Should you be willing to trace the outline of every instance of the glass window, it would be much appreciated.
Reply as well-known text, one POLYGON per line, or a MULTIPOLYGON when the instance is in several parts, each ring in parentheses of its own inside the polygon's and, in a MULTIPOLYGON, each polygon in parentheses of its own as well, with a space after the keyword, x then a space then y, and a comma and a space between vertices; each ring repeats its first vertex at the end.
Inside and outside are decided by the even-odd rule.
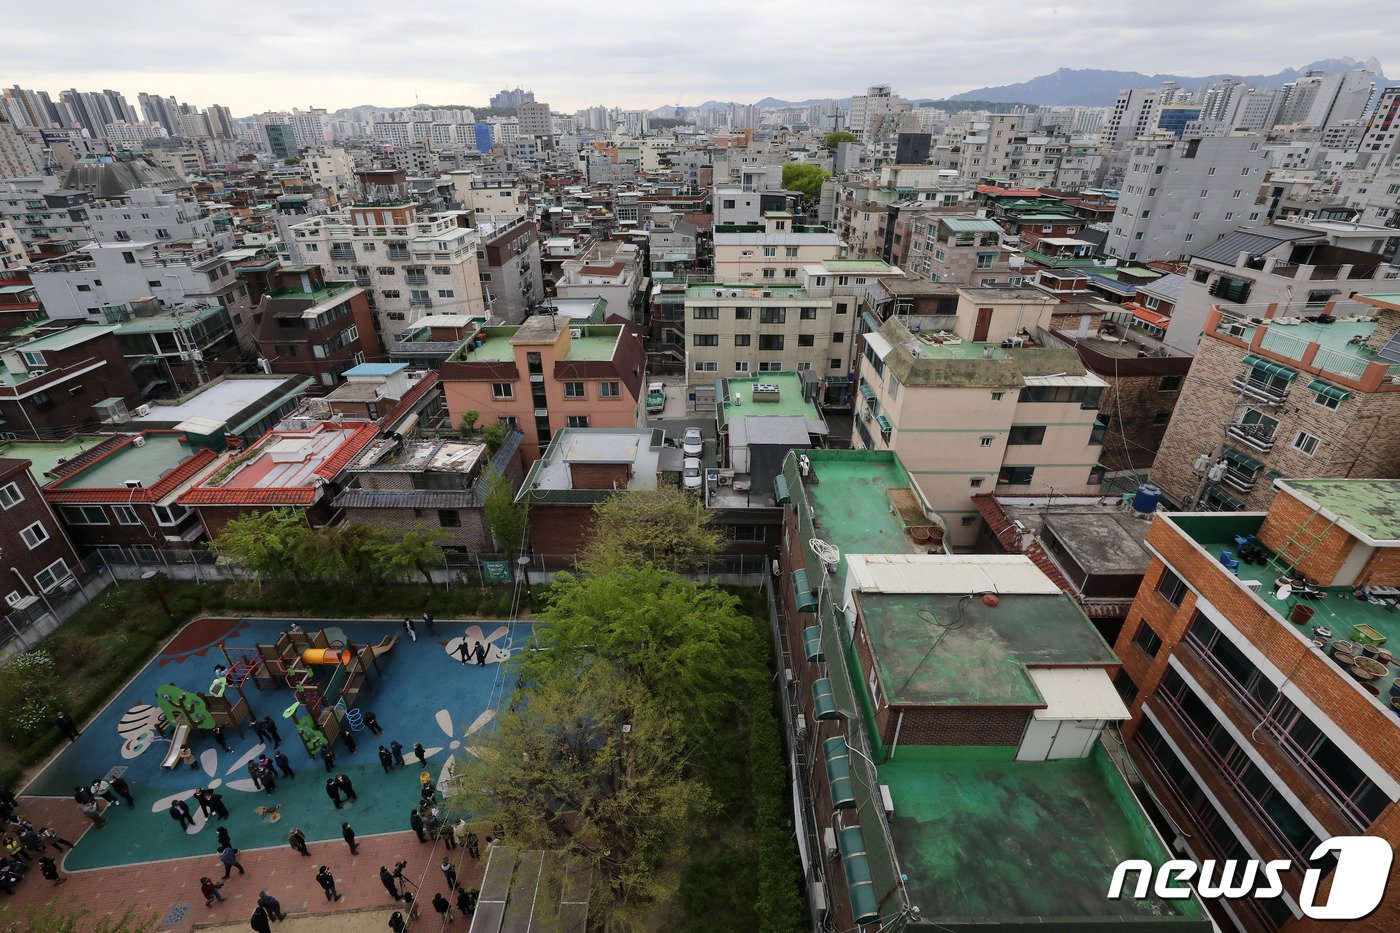
POLYGON ((21 530, 21 538, 31 550, 49 539, 49 535, 42 523, 36 522, 21 530))
POLYGON ((1162 644, 1162 640, 1148 624, 1145 619, 1141 619, 1137 630, 1132 639, 1133 643, 1138 646, 1149 659, 1155 658, 1162 644))
POLYGON ((1169 568, 1164 568, 1157 587, 1157 592, 1172 605, 1179 608, 1188 590, 1186 583, 1169 568))
POLYGON ((589 427, 589 417, 585 415, 580 416, 567 416, 567 426, 573 428, 585 428, 589 427))
POLYGON ((1043 426, 1012 426, 1008 431, 1007 445, 1039 445, 1043 444, 1046 428, 1043 426))
POLYGON ((694 334, 692 337, 693 346, 700 347, 711 347, 718 346, 719 338, 717 334, 694 334))
POLYGON ((510 383, 493 383, 492 388, 493 398, 498 399, 509 399, 513 398, 513 385, 510 383))
POLYGON ((112 508, 118 524, 125 525, 136 525, 141 523, 134 508, 127 505, 114 505, 112 508))
POLYGON ((718 307, 697 307, 692 310, 692 317, 696 320, 711 320, 718 319, 719 311, 718 307))
POLYGON ((65 506, 62 510, 65 520, 71 525, 105 525, 110 523, 105 511, 101 506, 65 506))
POLYGON ((58 559, 35 575, 35 582, 43 592, 47 592, 69 577, 70 573, 64 560, 58 559))
POLYGON ((1035 466, 1003 466, 998 475, 998 484, 1009 485, 1032 485, 1034 478, 1035 466))
POLYGON ((613 381, 599 382, 599 398, 617 398, 621 396, 619 382, 613 381))
POLYGON ((585 382, 564 382, 564 394, 566 398, 579 399, 586 398, 585 382))
POLYGON ((1319 438, 1304 431, 1299 431, 1296 435, 1293 441, 1293 446, 1297 449, 1305 454, 1310 456, 1315 453, 1320 443, 1319 438))
POLYGON ((0 486, 0 508, 7 510, 22 501, 24 497, 17 483, 11 482, 3 486, 0 486))

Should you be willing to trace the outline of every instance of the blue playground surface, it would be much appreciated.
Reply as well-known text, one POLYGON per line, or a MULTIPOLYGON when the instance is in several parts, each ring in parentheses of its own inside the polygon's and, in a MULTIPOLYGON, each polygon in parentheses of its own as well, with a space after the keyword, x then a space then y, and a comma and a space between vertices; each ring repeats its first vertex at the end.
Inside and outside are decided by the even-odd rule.
MULTIPOLYGON (((301 828, 309 842, 341 838, 340 822, 348 821, 359 836, 408 829, 408 815, 420 800, 420 769, 411 749, 416 741, 425 746, 431 780, 439 781, 450 761, 473 754, 472 740, 508 701, 517 680, 513 665, 504 664, 530 637, 529 623, 438 620, 432 637, 418 621, 416 642, 393 620, 218 619, 191 621, 27 788, 25 794, 69 798, 76 787, 123 766, 137 806, 108 807, 105 828, 89 827, 64 861, 67 872, 215 853, 215 836, 192 797, 197 788, 217 788, 231 816, 225 824, 235 848, 246 849, 285 845, 290 828, 301 828), (322 628, 354 644, 379 644, 387 635, 399 635, 396 645, 377 659, 383 673, 370 672, 355 708, 375 713, 384 734, 375 737, 365 728, 351 732, 358 750, 351 754, 342 740, 335 742, 336 771, 348 775, 359 798, 337 810, 325 792, 326 770, 322 760, 310 760, 290 721, 282 716, 295 699, 290 687, 256 689, 251 680, 242 688, 256 717, 272 716, 296 776, 278 780, 273 795, 256 789, 245 768, 266 748, 245 723, 241 739, 234 728, 224 729, 231 752, 225 754, 208 731, 195 731, 190 744, 197 766, 160 767, 172 740, 155 730, 157 688, 171 684, 190 691, 207 691, 223 658, 221 643, 234 655, 274 642, 295 621, 311 634, 322 628), (463 664, 453 652, 464 637, 487 643, 487 665, 463 664), (393 739, 403 744, 407 765, 384 774, 376 752, 393 739), (174 799, 186 799, 196 823, 184 832, 166 810, 174 799), (276 821, 258 809, 281 806, 276 821)), ((323 686, 337 669, 330 665, 314 668, 323 686)))

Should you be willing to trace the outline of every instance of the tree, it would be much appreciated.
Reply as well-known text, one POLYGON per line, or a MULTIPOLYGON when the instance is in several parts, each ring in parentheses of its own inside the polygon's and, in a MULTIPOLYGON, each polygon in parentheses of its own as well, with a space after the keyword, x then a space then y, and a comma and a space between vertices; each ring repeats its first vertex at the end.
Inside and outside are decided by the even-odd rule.
POLYGON ((460 419, 459 428, 461 435, 465 440, 475 435, 476 425, 481 416, 478 410, 466 410, 460 419))
POLYGON ((514 485, 508 478, 493 467, 486 472, 481 481, 486 492, 483 509, 487 524, 490 529, 498 552, 510 556, 523 550, 524 537, 528 523, 528 504, 524 501, 517 501, 514 485))
POLYGON ((525 682, 545 683, 570 680, 593 659, 604 659, 628 676, 637 678, 667 707, 697 722, 695 728, 714 723, 735 704, 741 672, 735 669, 734 656, 752 622, 742 614, 737 598, 715 587, 692 583, 653 566, 616 568, 608 573, 581 577, 560 574, 550 592, 549 605, 535 616, 533 644, 545 650, 526 652, 520 671, 525 682))
POLYGON ((290 508, 244 514, 228 522, 209 547, 222 559, 238 563, 261 580, 305 582, 325 569, 324 553, 300 510, 290 508))
POLYGON ((445 530, 419 526, 396 539, 389 539, 379 551, 379 559, 387 576, 406 576, 414 572, 421 573, 429 587, 433 587, 432 570, 442 565, 443 559, 440 545, 451 536, 445 530))
POLYGON ((822 183, 831 176, 817 165, 802 163, 788 163, 783 167, 782 182, 783 188, 800 192, 808 202, 814 202, 820 199, 822 183))
POLYGON ((476 745, 479 754, 459 770, 448 808, 503 827, 511 844, 521 849, 539 848, 557 851, 592 880, 589 896, 590 928, 642 931, 657 905, 669 901, 678 886, 678 874, 667 868, 683 861, 702 817, 714 810, 707 787, 688 772, 681 716, 657 703, 638 679, 599 659, 563 677, 540 682, 523 690, 519 700, 476 745))
POLYGON ((579 557, 578 566, 587 573, 604 573, 623 566, 639 566, 648 563, 677 573, 701 569, 718 554, 723 544, 722 534, 713 527, 713 514, 699 499, 671 485, 651 490, 630 491, 607 498, 594 507, 595 520, 591 539, 579 557))
POLYGON ((494 422, 484 426, 481 430, 481 436, 489 451, 493 454, 501 448, 507 435, 507 428, 499 422, 494 422))
POLYGON ((841 142, 858 142, 859 138, 855 134, 845 131, 835 131, 825 135, 823 142, 824 147, 831 150, 835 150, 841 142))
POLYGON ((291 166, 295 166, 301 164, 301 158, 294 156, 284 158, 284 164, 291 166))

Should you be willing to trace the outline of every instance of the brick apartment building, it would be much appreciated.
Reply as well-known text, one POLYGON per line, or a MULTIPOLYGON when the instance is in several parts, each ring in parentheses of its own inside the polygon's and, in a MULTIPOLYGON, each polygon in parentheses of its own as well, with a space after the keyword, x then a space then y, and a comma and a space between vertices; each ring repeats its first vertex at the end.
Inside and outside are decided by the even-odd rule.
MULTIPOLYGON (((1331 884, 1332 857, 1310 860, 1318 841, 1338 835, 1377 835, 1394 845, 1400 838, 1400 756, 1397 752, 1394 677, 1388 647, 1400 632, 1393 609, 1400 590, 1400 482, 1393 480, 1276 480, 1277 493, 1266 514, 1158 514, 1147 537, 1155 555, 1115 649, 1124 662, 1116 684, 1134 714, 1122 733, 1154 799, 1179 831, 1176 848, 1192 859, 1250 858, 1290 860, 1282 898, 1218 900, 1226 920, 1247 931, 1322 929, 1324 925, 1297 918, 1304 867, 1323 870, 1322 892, 1331 884), (1252 538, 1266 549, 1267 563, 1242 562, 1234 571, 1224 565, 1252 538), (1282 578, 1297 571, 1308 579, 1290 593, 1277 591, 1282 578), (1377 656, 1366 672, 1352 658, 1377 656)), ((1400 886, 1392 872, 1383 902, 1371 916, 1337 927, 1358 931, 1382 931, 1400 924, 1400 886)))
POLYGON ((23 610, 39 601, 39 595, 53 590, 70 576, 79 561, 61 523, 45 500, 30 472, 31 461, 0 457, 0 567, 0 594, 4 595, 5 603, 0 612, 23 610))
POLYGON ((342 382, 345 371, 380 356, 373 316, 364 290, 350 283, 326 281, 319 265, 284 266, 270 275, 269 288, 258 304, 259 321, 256 333, 258 351, 272 372, 310 375, 314 381, 308 392, 323 395, 342 382))
POLYGON ((136 407, 142 396, 115 338, 114 327, 82 323, 71 327, 32 327, 8 343, 0 344, 0 431, 26 437, 52 437, 111 420, 113 412, 136 407))

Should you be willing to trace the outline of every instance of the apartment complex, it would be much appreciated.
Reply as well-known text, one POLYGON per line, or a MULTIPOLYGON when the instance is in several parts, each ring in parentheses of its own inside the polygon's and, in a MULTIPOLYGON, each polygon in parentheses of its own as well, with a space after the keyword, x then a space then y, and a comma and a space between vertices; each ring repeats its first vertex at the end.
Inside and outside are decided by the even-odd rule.
POLYGON ((1170 856, 1098 739, 1107 726, 1129 716, 1110 679, 1120 662, 1075 602, 1023 555, 945 555, 925 553, 938 516, 893 452, 813 450, 788 455, 781 478, 784 546, 778 572, 782 696, 801 787, 804 866, 816 925, 844 931, 877 924, 899 929, 1018 929, 1036 926, 1205 931, 1212 927, 1196 899, 1108 899, 1108 881, 1120 859, 1139 858, 1158 866, 1170 856))
POLYGON ((289 265, 278 268, 267 280, 268 291, 261 296, 258 308, 259 323, 256 337, 260 355, 271 372, 305 375, 314 379, 311 391, 323 395, 341 382, 346 371, 378 355, 378 348, 373 339, 373 319, 365 290, 347 281, 327 281, 317 265, 289 265))
POLYGON ((540 457, 554 433, 569 427, 633 428, 644 423, 645 354, 636 328, 616 317, 604 325, 575 325, 568 317, 536 314, 519 326, 483 327, 442 364, 440 372, 447 407, 454 425, 466 411, 477 411, 481 424, 499 421, 522 430, 521 457, 527 466, 540 457))
POLYGON ((0 341, 0 433, 33 438, 50 437, 109 421, 137 406, 141 398, 140 390, 123 357, 112 326, 85 324, 67 327, 48 327, 38 324, 22 328, 13 339, 0 341))
POLYGON ((822 226, 796 223, 792 214, 766 213, 761 225, 716 225, 713 234, 714 264, 713 274, 716 281, 768 285, 794 284, 800 277, 803 266, 810 263, 839 258, 843 255, 841 239, 837 234, 822 226))
MULTIPOLYGON (((1361 834, 1400 843, 1400 762, 1395 753, 1393 693, 1389 651, 1377 648, 1399 634, 1393 610, 1400 583, 1400 484, 1393 480, 1279 480, 1268 512, 1237 515, 1158 514, 1146 539, 1154 555, 1116 649, 1124 664, 1116 684, 1134 716, 1122 732, 1154 799, 1178 829, 1177 850, 1193 859, 1287 860, 1281 897, 1217 899, 1228 921, 1247 931, 1315 929, 1299 910, 1304 869, 1318 868, 1330 885, 1336 856, 1312 857, 1320 840, 1361 834), (1258 560, 1241 560, 1243 549, 1263 547, 1258 560), (1304 582, 1285 590, 1279 582, 1289 576, 1304 582)), ((1342 927, 1382 931, 1400 922, 1400 899, 1392 882, 1377 912, 1342 927)))
POLYGON ((1392 477, 1400 475, 1400 433, 1385 429, 1400 413, 1400 355, 1393 340, 1400 327, 1400 295, 1358 295, 1354 301, 1328 303, 1309 319, 1288 314, 1277 305, 1214 305, 1207 316, 1204 333, 1152 470, 1152 478, 1175 503, 1204 510, 1257 511, 1267 507, 1274 494, 1271 480, 1277 477, 1392 477))
POLYGON ((1016 334, 1016 314, 1007 314, 1003 323, 991 306, 971 321, 960 313, 959 329, 973 328, 976 333, 912 332, 901 319, 890 318, 877 330, 865 334, 857 384, 861 402, 857 402, 853 448, 897 453, 946 525, 946 539, 954 546, 967 547, 977 540, 981 517, 970 497, 983 492, 1082 495, 1092 492, 1102 473, 1098 463, 1107 428, 1096 419, 1106 382, 1087 369, 1075 351, 1029 347, 1016 334))
POLYGON ((29 460, 0 457, 0 553, 7 563, 0 584, 7 612, 24 610, 39 603, 42 595, 53 591, 69 578, 78 561, 61 524, 44 498, 30 471, 32 464, 29 460))
POLYGON ((519 324, 533 307, 545 300, 537 226, 530 220, 521 218, 514 221, 498 223, 487 221, 478 222, 476 229, 479 236, 478 264, 483 296, 489 315, 508 324, 519 324))

